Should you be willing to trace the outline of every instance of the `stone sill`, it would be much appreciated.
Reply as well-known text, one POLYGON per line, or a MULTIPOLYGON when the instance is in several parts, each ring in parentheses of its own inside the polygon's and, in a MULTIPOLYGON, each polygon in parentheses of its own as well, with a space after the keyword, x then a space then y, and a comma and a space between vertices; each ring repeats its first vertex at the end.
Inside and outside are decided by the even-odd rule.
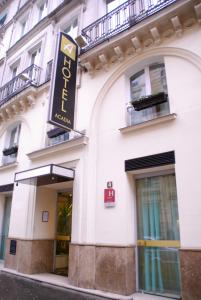
POLYGON ((85 146, 88 142, 88 137, 84 136, 80 136, 82 137, 78 137, 71 140, 65 141, 61 143, 54 145, 46 147, 42 149, 37 150, 27 154, 28 157, 32 160, 40 159, 41 157, 49 155, 58 153, 64 150, 68 150, 68 151, 80 148, 80 147, 85 146))
POLYGON ((0 170, 8 169, 14 167, 16 167, 18 164, 18 162, 12 162, 14 163, 3 164, 5 165, 0 165, 0 170))
POLYGON ((167 115, 163 116, 147 121, 138 124, 125 127, 119 129, 122 134, 127 133, 133 131, 139 130, 143 128, 145 128, 156 125, 156 124, 160 124, 173 120, 175 120, 177 116, 175 113, 174 113, 167 115))

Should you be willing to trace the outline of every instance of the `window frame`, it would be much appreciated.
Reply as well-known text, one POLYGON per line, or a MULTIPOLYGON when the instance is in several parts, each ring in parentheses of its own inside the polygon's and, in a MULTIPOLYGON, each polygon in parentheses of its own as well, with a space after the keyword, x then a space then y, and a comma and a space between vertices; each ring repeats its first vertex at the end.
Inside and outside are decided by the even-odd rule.
POLYGON ((19 58, 10 64, 9 63, 8 69, 8 73, 10 80, 11 80, 17 76, 17 73, 18 75, 20 71, 20 67, 21 57, 19 58), (14 75, 13 73, 14 69, 16 69, 16 73, 14 75))
POLYGON ((5 137, 4 146, 4 148, 2 152, 2 164, 5 165, 11 163, 15 163, 17 159, 19 144, 20 135, 21 129, 21 123, 19 122, 20 123, 16 123, 7 129, 5 137), (12 138, 12 135, 13 131, 14 133, 14 137, 12 138), (8 152, 7 154, 4 154, 4 152, 8 152), (11 152, 10 155, 9 153, 8 155, 9 151, 11 152), (15 130, 16 130, 15 133, 14 130, 15 130), (13 139, 13 141, 11 140, 13 139))
POLYGON ((165 63, 163 59, 158 59, 160 60, 155 60, 142 65, 135 70, 129 77, 130 99, 129 103, 127 103, 127 122, 130 126, 139 124, 144 122, 149 121, 162 116, 168 115, 170 112, 170 108, 168 98, 168 92, 167 83, 166 68, 165 63), (154 66, 163 66, 165 71, 165 84, 161 83, 162 88, 164 92, 161 92, 161 103, 157 104, 153 104, 152 106, 143 108, 137 110, 134 105, 139 106, 139 102, 148 102, 156 96, 160 94, 160 91, 157 95, 152 92, 151 80, 150 69, 154 66), (132 85, 131 87, 132 78, 140 72, 144 72, 145 95, 142 95, 135 99, 132 99, 132 85), (166 105, 161 105, 164 104, 166 105))
POLYGON ((37 4, 37 23, 41 21, 41 20, 47 16, 48 12, 48 0, 41 0, 43 1, 39 1, 37 4), (42 5, 43 7, 42 13, 41 14, 41 9, 42 5), (44 13, 45 11, 46 9, 46 13, 44 13))
POLYGON ((68 21, 70 22, 66 22, 65 25, 62 26, 63 30, 62 31, 69 35, 74 39, 78 36, 79 26, 79 22, 78 15, 75 16, 68 21), (70 34, 71 31, 75 30, 75 28, 77 28, 77 32, 75 36, 70 34), (67 29, 69 26, 70 30, 70 31, 67 32, 67 29), (74 28, 73 26, 76 21, 76 25, 74 28))

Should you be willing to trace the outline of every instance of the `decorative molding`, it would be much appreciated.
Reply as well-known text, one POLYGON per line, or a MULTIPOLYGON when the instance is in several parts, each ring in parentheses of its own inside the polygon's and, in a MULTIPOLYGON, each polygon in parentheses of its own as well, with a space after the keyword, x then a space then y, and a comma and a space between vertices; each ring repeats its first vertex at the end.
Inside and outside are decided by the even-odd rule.
POLYGON ((178 16, 174 16, 176 17, 171 18, 171 21, 175 31, 176 34, 179 38, 182 34, 182 30, 183 31, 181 23, 178 16))
POLYGON ((28 87, 24 90, 15 95, 0 107, 0 124, 12 119, 13 117, 23 113, 28 109, 33 109, 36 103, 37 97, 38 96, 43 92, 48 93, 50 82, 48 82, 38 87, 30 86, 28 87))
POLYGON ((141 43, 138 37, 136 36, 132 38, 131 39, 132 43, 136 50, 136 52, 140 52, 142 49, 141 43))
POLYGON ((119 61, 122 61, 124 59, 124 55, 121 47, 120 46, 116 46, 115 48, 114 46, 114 51, 116 54, 119 61))
POLYGON ((90 75, 91 73, 91 76, 94 72, 93 73, 94 69, 91 63, 89 62, 85 62, 84 64, 84 68, 85 66, 86 68, 90 75))
POLYGON ((154 27, 150 29, 151 34, 154 40, 154 43, 157 45, 159 45, 161 42, 160 34, 158 28, 156 27, 154 27))
POLYGON ((105 71, 106 70, 107 72, 108 68, 108 62, 107 58, 105 54, 101 54, 98 56, 101 63, 105 71))
POLYGON ((33 108, 34 107, 36 102, 36 98, 32 95, 28 95, 27 97, 28 107, 33 108))

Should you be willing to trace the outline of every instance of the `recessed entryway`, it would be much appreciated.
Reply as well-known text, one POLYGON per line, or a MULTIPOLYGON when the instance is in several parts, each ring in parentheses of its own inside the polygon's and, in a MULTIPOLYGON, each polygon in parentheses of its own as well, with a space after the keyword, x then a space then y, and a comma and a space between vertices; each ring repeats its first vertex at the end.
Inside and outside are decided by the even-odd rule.
POLYGON ((12 196, 8 195, 10 196, 5 196, 5 198, 0 200, 2 201, 1 205, 3 209, 2 212, 2 224, 0 224, 1 227, 0 228, 1 229, 0 234, 0 260, 4 260, 5 255, 6 241, 6 240, 8 237, 10 222, 11 205, 12 201, 12 196))
POLYGON ((55 250, 54 269, 54 273, 64 276, 68 276, 68 272, 69 250, 69 246, 71 239, 71 235, 72 213, 72 196, 73 198, 72 190, 68 191, 62 192, 57 192, 57 206, 56 229, 56 233, 55 250))

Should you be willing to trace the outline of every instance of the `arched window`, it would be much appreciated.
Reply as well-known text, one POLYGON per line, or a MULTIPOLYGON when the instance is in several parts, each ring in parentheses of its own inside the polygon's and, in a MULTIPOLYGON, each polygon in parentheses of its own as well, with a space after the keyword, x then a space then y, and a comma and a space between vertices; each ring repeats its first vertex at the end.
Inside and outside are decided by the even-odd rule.
POLYGON ((157 62, 146 66, 142 69, 135 73, 130 77, 130 87, 131 101, 133 108, 129 109, 130 117, 130 125, 136 124, 153 119, 154 118, 168 114, 169 114, 169 107, 168 98, 166 77, 165 66, 163 62, 157 62))

